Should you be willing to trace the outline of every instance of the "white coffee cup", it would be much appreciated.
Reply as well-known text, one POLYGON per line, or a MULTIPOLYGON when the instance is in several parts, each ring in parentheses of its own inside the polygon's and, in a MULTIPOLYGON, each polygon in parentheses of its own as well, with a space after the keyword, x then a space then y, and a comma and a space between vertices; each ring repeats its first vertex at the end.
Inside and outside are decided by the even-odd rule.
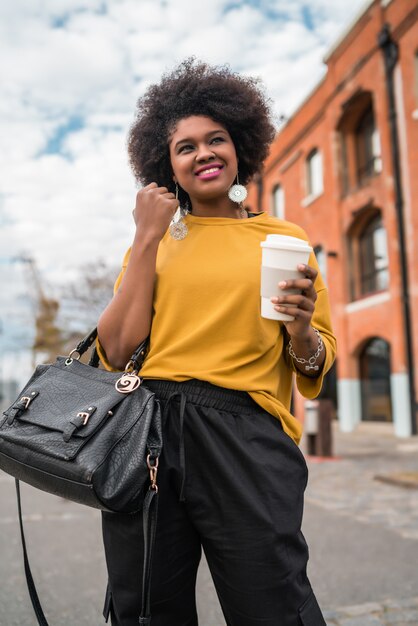
POLYGON ((275 310, 272 302, 270 297, 300 293, 299 289, 287 289, 283 290, 278 286, 278 282, 303 278, 302 273, 296 269, 299 264, 308 264, 312 248, 306 241, 292 236, 273 234, 268 234, 265 241, 260 243, 262 250, 261 283, 261 317, 274 320, 290 321, 295 320, 293 316, 275 310))

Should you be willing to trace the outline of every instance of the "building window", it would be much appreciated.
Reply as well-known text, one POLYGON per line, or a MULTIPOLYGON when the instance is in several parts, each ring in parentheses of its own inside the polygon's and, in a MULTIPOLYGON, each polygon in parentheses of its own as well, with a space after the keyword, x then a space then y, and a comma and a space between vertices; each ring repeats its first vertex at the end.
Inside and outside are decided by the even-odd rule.
POLYGON ((350 282, 351 296, 353 300, 389 289, 389 269, 386 230, 383 223, 381 212, 376 209, 365 209, 349 229, 349 247, 350 257, 348 278, 350 282))
POLYGON ((273 215, 281 219, 284 219, 285 213, 285 200, 283 187, 280 185, 276 185, 273 190, 272 197, 272 209, 273 215))
POLYGON ((391 400, 390 377, 391 368, 390 361, 390 345, 382 338, 375 337, 370 340, 363 349, 360 355, 360 375, 361 385, 362 421, 381 421, 392 422, 391 400))
POLYGON ((381 291, 387 289, 389 284, 389 276, 387 246, 386 230, 383 225, 381 216, 379 215, 368 224, 359 237, 359 259, 360 281, 360 291, 361 295, 366 295, 377 291, 381 291))
POLYGON ((319 150, 316 148, 310 152, 306 160, 306 179, 307 197, 315 197, 319 195, 323 192, 323 177, 322 156, 319 150))
POLYGON ((326 264, 327 259, 326 254, 322 246, 317 246, 315 247, 314 248, 314 253, 317 260, 320 272, 321 275, 325 283, 327 282, 327 262, 326 264))
POLYGON ((370 183, 371 178, 382 172, 380 137, 375 118, 372 92, 359 90, 346 102, 342 106, 343 111, 337 127, 340 139, 340 161, 341 187, 343 197, 352 192, 370 183))
POLYGON ((355 130, 356 164, 357 182, 358 186, 362 186, 367 183, 369 178, 381 172, 380 141, 378 130, 376 129, 373 108, 370 106, 362 116, 355 130))

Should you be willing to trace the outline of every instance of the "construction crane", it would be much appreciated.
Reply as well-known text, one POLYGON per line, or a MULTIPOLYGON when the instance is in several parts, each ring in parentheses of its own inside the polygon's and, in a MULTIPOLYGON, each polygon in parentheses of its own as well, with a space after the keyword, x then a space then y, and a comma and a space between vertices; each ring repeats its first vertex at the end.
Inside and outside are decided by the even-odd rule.
POLYGON ((57 324, 57 318, 59 310, 59 302, 45 293, 40 273, 35 261, 32 257, 22 255, 9 258, 9 263, 22 263, 26 269, 26 278, 29 288, 32 301, 34 305, 35 331, 35 337, 32 346, 32 352, 33 364, 36 364, 42 358, 48 361, 53 360, 60 351, 62 344, 62 339, 61 332, 57 324))

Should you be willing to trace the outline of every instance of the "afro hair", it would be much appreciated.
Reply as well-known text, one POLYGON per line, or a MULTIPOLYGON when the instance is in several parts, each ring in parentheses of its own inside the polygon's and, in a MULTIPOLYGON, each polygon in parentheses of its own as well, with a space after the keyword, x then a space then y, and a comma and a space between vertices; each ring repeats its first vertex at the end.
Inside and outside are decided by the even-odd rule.
MULTIPOLYGON (((144 185, 154 182, 174 192, 173 174, 169 153, 169 141, 178 121, 193 115, 206 116, 223 125, 228 131, 233 141, 239 161, 240 183, 247 184, 261 169, 276 131, 271 118, 270 102, 257 79, 240 75, 231 71, 228 66, 215 67, 189 57, 173 70, 163 75, 160 83, 151 85, 146 92, 138 101, 135 119, 130 129, 128 137, 128 153, 131 166, 136 179, 144 185)), ((182 205, 188 204, 189 197, 181 188, 179 198, 182 205)))

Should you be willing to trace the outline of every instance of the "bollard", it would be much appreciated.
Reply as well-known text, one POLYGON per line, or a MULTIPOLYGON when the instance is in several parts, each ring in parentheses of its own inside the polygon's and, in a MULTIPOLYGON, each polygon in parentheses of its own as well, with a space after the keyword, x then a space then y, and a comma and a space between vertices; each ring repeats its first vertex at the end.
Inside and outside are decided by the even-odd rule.
POLYGON ((317 400, 309 400, 305 401, 304 422, 304 432, 306 436, 307 446, 307 454, 313 456, 332 457, 332 421, 334 414, 334 404, 332 400, 326 398, 317 400))
POLYGON ((319 456, 328 457, 333 457, 332 432, 332 422, 335 412, 333 400, 327 398, 319 399, 318 426, 319 424, 316 451, 319 456))
POLYGON ((319 400, 306 400, 304 407, 304 431, 306 435, 307 447, 307 455, 317 455, 317 439, 319 428, 319 400))

